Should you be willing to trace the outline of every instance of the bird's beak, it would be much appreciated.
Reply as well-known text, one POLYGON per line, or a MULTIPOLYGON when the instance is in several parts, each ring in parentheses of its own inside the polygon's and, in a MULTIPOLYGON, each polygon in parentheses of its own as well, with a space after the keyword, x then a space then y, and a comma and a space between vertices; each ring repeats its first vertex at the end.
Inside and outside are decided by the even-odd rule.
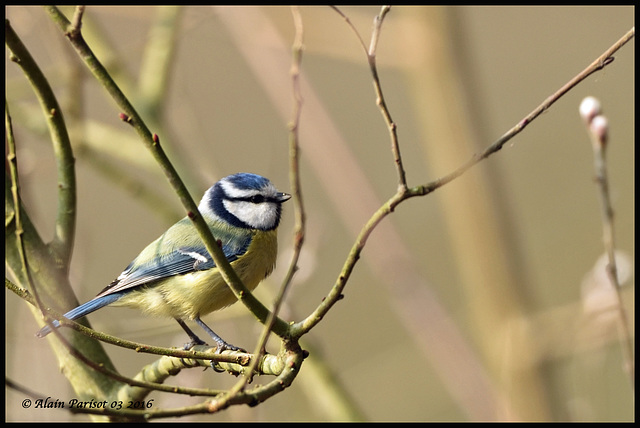
POLYGON ((291 197, 291 195, 286 193, 280 192, 277 195, 277 200, 280 202, 284 202, 290 199, 291 197))

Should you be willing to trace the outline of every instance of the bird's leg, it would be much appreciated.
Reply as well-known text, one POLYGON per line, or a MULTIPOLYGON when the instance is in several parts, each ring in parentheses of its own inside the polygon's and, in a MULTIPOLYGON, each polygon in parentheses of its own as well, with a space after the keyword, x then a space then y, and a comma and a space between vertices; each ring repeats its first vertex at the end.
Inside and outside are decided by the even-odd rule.
MULTIPOLYGON (((188 350, 197 345, 208 345, 203 341, 187 326, 185 322, 180 319, 176 318, 176 320, 189 336, 191 338, 190 342, 184 345, 184 350, 188 350)), ((219 367, 217 363, 213 361, 210 361, 210 365, 212 369, 216 372, 224 372, 225 370, 219 367)), ((219 344, 216 353, 220 348, 219 344)))
MULTIPOLYGON (((232 350, 237 351, 246 352, 244 349, 237 347, 226 342, 219 336, 198 317, 193 319, 213 338, 217 345, 216 353, 219 354, 225 350, 232 350)), ((217 362, 211 361, 211 366, 214 371, 219 372, 224 372, 225 370, 221 368, 217 362)))
POLYGON ((225 350, 230 350, 237 351, 246 352, 244 349, 237 347, 226 342, 219 336, 198 317, 194 318, 196 323, 197 323, 213 338, 217 345, 216 353, 220 353, 225 350))
POLYGON ((176 320, 178 323, 184 330, 187 333, 191 340, 190 342, 184 345, 184 350, 188 350, 197 345, 208 345, 203 341, 187 326, 185 322, 180 319, 176 318, 176 320))

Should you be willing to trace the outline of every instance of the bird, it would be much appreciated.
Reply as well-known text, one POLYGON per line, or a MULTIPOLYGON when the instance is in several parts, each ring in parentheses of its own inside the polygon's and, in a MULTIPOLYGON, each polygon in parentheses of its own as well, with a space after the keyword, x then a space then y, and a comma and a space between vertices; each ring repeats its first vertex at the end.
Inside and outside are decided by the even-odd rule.
MULTIPOLYGON (((243 350, 226 342, 201 320, 202 316, 231 305, 237 299, 221 275, 213 259, 205 247, 191 219, 185 217, 176 223, 157 239, 143 249, 121 274, 91 300, 65 313, 64 317, 70 320, 78 319, 106 306, 119 306, 137 309, 148 315, 174 318, 191 339, 185 346, 185 350, 204 343, 187 325, 185 320, 195 321, 217 344, 217 354, 227 349, 243 350)), ((291 198, 290 194, 278 191, 268 179, 256 174, 243 172, 230 175, 218 181, 206 191, 198 206, 200 212, 225 256, 246 287, 251 291, 274 270, 277 253, 277 232, 282 212, 282 204, 291 198)), ((35 334, 39 337, 44 337, 53 331, 47 324, 35 334)), ((57 329, 61 324, 57 319, 50 324, 57 329)))

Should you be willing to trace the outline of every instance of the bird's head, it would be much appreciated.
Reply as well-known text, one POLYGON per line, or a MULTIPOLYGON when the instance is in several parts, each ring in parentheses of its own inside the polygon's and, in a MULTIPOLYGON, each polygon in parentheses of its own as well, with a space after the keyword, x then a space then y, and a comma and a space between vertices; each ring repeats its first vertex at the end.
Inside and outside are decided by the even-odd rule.
POLYGON ((291 195, 278 191, 268 179, 252 173, 238 173, 223 178, 206 191, 199 206, 199 210, 205 217, 214 216, 236 227, 264 230, 265 231, 272 230, 278 227, 281 215, 281 204, 289 199, 291 195))

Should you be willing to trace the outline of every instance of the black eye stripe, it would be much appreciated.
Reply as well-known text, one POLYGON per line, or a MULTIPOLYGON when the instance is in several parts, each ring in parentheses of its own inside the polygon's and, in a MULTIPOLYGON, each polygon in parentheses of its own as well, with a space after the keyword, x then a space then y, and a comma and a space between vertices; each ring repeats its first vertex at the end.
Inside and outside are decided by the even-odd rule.
POLYGON ((224 198, 229 201, 236 202, 248 202, 252 203, 257 204, 265 202, 275 202, 279 201, 275 198, 272 198, 266 197, 263 195, 257 194, 259 195, 254 195, 246 197, 240 197, 234 198, 228 197, 224 198))

